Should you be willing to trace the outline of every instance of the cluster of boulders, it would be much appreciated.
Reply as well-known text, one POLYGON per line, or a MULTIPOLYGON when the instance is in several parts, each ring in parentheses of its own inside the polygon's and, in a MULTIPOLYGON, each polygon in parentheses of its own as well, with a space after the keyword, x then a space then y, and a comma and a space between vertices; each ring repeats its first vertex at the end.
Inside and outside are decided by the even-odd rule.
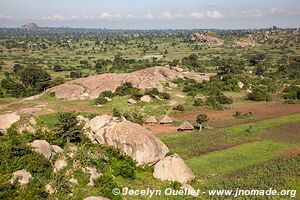
POLYGON ((166 145, 154 136, 149 130, 142 126, 123 119, 119 119, 108 115, 104 115, 100 116, 97 116, 90 120, 82 116, 78 116, 78 120, 82 123, 84 123, 84 128, 85 132, 92 141, 101 144, 109 146, 113 146, 119 149, 126 154, 132 157, 136 161, 139 166, 148 165, 154 165, 154 169, 153 176, 161 180, 173 181, 177 181, 181 183, 186 183, 194 179, 195 177, 193 173, 180 157, 179 155, 166 156, 169 150, 166 145))
MULTIPOLYGON (((78 121, 84 125, 83 130, 92 142, 115 147, 119 149, 124 153, 133 158, 139 166, 150 165, 154 165, 154 169, 153 176, 158 179, 169 181, 177 181, 183 184, 187 183, 195 178, 194 174, 177 154, 170 156, 166 156, 169 151, 167 146, 157 138, 147 129, 139 124, 133 123, 123 118, 118 118, 107 115, 101 115, 90 119, 80 116, 77 117, 78 121)), ((65 150, 58 146, 49 144, 46 140, 34 140, 29 144, 33 150, 43 155, 48 160, 53 162, 53 171, 57 172, 68 166, 67 157, 72 158, 76 153, 77 149, 75 145, 69 147, 65 150), (54 157, 56 161, 52 161, 54 157)), ((29 182, 32 177, 30 173, 25 170, 20 170, 13 173, 12 182, 19 181, 20 185, 24 186, 29 182)), ((0 122, 4 121, 7 123, 0 123, 1 127, 1 130, 6 130, 14 123, 21 119, 17 114, 8 114, 6 115, 0 115, 0 122)), ((90 181, 88 185, 94 185, 94 180, 101 176, 94 167, 90 166, 82 167, 83 171, 90 174, 90 181)), ((56 190, 52 183, 46 184, 46 190, 49 194, 56 192, 56 190)), ((72 176, 69 182, 73 184, 78 184, 78 180, 73 177, 72 176)), ((74 169, 78 167, 74 162, 73 167, 74 169)), ((90 197, 94 199, 99 197, 90 197)), ((70 177, 72 174, 70 171, 70 177)))

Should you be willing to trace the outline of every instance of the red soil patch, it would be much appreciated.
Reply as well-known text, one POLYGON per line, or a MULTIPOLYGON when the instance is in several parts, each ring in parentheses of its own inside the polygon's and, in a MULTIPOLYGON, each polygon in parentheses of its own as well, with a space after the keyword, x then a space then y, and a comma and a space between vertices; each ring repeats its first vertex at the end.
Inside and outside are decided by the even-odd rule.
POLYGON ((285 156, 295 156, 300 154, 300 148, 297 148, 297 149, 286 151, 282 154, 285 156))
POLYGON ((150 130, 153 134, 169 133, 173 133, 177 131, 177 127, 173 126, 167 125, 154 124, 155 125, 145 125, 143 126, 150 130))
POLYGON ((207 114, 210 120, 210 123, 219 127, 227 127, 235 125, 243 124, 248 122, 252 122, 269 119, 275 118, 288 115, 300 113, 300 104, 285 104, 282 102, 248 102, 244 103, 233 104, 230 108, 225 110, 219 111, 210 110, 206 108, 202 108, 195 110, 172 116, 174 118, 178 120, 184 121, 189 120, 194 121, 198 114, 207 114), (244 113, 251 112, 253 113, 253 118, 249 119, 239 120, 234 119, 233 115, 237 111, 244 113))

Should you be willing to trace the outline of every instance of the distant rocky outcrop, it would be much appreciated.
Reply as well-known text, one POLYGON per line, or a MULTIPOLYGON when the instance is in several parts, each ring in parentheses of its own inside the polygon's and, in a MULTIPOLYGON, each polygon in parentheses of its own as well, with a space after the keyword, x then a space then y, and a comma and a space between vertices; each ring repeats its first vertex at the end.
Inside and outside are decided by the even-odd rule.
POLYGON ((158 179, 162 180, 173 181, 177 181, 181 183, 186 183, 196 178, 195 177, 195 176, 191 170, 185 163, 179 155, 175 154, 174 155, 166 157, 155 164, 154 169, 153 176, 158 179))
POLYGON ((97 116, 86 123, 85 130, 89 137, 89 138, 93 137, 95 141, 99 143, 104 145, 113 146, 119 149, 126 154, 130 156, 140 165, 152 165, 165 157, 168 152, 167 146, 153 135, 145 128, 138 124, 133 123, 124 119, 120 120, 116 118, 110 117, 105 115, 101 116, 97 116))
POLYGON ((187 77, 192 78, 200 82, 209 79, 213 74, 206 76, 202 76, 197 73, 193 72, 179 72, 173 69, 165 67, 152 67, 130 73, 124 73, 120 74, 114 73, 107 73, 99 75, 92 76, 71 81, 58 86, 56 86, 47 90, 46 93, 54 93, 57 98, 62 99, 72 100, 89 99, 96 99, 99 95, 101 93, 105 91, 115 91, 117 87, 121 86, 123 83, 128 82, 132 83, 134 87, 141 89, 153 88, 157 88, 159 91, 163 91, 163 86, 166 81, 170 81, 180 77, 187 77))
POLYGON ((235 41, 235 46, 240 47, 245 47, 252 46, 252 47, 256 45, 255 41, 249 38, 245 39, 235 41))
POLYGON ((29 23, 24 25, 23 26, 22 24, 21 29, 28 31, 40 30, 42 28, 37 25, 38 24, 33 23, 29 23))
POLYGON ((211 45, 220 46, 224 44, 224 40, 217 37, 213 35, 211 34, 213 33, 203 32, 197 32, 199 33, 195 33, 191 36, 191 40, 202 44, 211 45))

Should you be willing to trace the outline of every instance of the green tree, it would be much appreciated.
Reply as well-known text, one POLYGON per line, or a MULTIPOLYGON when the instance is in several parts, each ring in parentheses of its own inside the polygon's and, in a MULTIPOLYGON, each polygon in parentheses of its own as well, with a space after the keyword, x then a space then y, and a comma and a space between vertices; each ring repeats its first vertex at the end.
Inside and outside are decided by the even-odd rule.
POLYGON ((82 129, 83 128, 81 124, 80 126, 78 123, 77 117, 75 112, 59 112, 58 114, 58 118, 57 131, 58 135, 64 139, 66 139, 67 142, 80 142, 82 139, 83 134, 82 129))
POLYGON ((198 115, 196 121, 199 125, 199 132, 201 132, 202 131, 203 123, 207 122, 209 120, 207 115, 203 114, 199 114, 201 115, 198 115))
POLYGON ((48 73, 42 68, 37 67, 33 66, 30 66, 23 69, 20 74, 20 78, 22 82, 26 87, 30 87, 36 92, 40 92, 46 89, 51 86, 51 77, 49 73, 48 73))

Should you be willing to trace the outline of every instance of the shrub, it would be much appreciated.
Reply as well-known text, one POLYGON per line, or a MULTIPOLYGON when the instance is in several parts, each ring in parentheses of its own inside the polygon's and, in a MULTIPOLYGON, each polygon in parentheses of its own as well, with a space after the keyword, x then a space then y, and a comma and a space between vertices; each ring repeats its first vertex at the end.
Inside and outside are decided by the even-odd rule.
POLYGON ((195 99, 193 105, 196 106, 204 106, 205 104, 203 100, 201 99, 195 99))
POLYGON ((114 96, 113 92, 109 91, 104 91, 98 96, 104 97, 113 98, 114 96))
POLYGON ((183 105, 178 105, 174 107, 173 110, 175 110, 183 112, 185 109, 183 105))
POLYGON ((216 110, 222 110, 223 108, 223 107, 215 98, 210 96, 210 97, 207 98, 205 102, 206 105, 216 110))
POLYGON ((267 102, 272 100, 272 96, 268 94, 265 90, 258 88, 256 89, 254 89, 253 92, 248 94, 248 100, 257 101, 267 101, 267 102))
POLYGON ((138 88, 133 87, 132 83, 130 82, 126 82, 124 83, 116 89, 115 94, 115 95, 124 96, 133 94, 140 91, 138 88))
POLYGON ((84 77, 83 76, 83 75, 81 71, 74 71, 70 72, 70 78, 75 79, 84 77))
POLYGON ((152 97, 153 98, 156 96, 154 95, 159 95, 159 92, 157 88, 153 88, 149 89, 146 89, 145 94, 146 95, 148 95, 152 97))
POLYGON ((106 99, 102 97, 98 97, 95 101, 95 104, 99 104, 102 105, 108 102, 107 99, 106 99))
POLYGON ((118 186, 113 177, 111 174, 106 173, 104 174, 95 180, 95 186, 100 189, 101 194, 105 197, 107 197, 114 200, 115 199, 121 199, 121 196, 119 195, 114 195, 112 192, 113 189, 115 188, 119 188, 120 190, 122 189, 118 186))
POLYGON ((119 110, 121 109, 114 108, 113 111, 113 116, 117 117, 121 117, 122 116, 126 118, 127 120, 132 122, 135 123, 142 125, 143 125, 145 120, 143 115, 139 110, 135 109, 125 109, 119 110))
POLYGON ((160 97, 167 100, 170 99, 170 94, 165 92, 163 92, 159 94, 160 97))
POLYGON ((82 125, 78 125, 78 123, 77 116, 75 112, 61 112, 57 114, 58 119, 57 130, 58 135, 64 139, 66 139, 67 142, 79 142, 83 139, 82 125))

